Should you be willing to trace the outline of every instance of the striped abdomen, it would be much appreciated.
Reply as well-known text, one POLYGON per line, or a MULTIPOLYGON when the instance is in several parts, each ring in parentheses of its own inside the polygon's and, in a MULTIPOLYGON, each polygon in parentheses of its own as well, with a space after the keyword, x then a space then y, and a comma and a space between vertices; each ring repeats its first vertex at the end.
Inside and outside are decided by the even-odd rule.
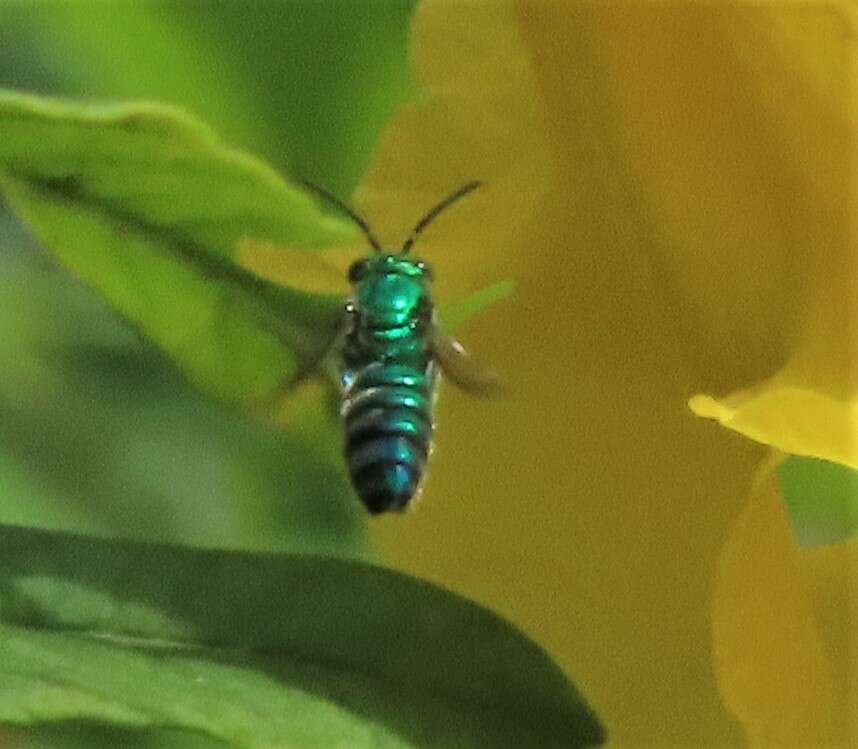
POLYGON ((417 492, 429 453, 432 430, 431 411, 434 394, 434 375, 431 363, 424 371, 407 363, 372 362, 355 372, 342 406, 346 437, 345 456, 355 489, 371 513, 404 509, 417 492))

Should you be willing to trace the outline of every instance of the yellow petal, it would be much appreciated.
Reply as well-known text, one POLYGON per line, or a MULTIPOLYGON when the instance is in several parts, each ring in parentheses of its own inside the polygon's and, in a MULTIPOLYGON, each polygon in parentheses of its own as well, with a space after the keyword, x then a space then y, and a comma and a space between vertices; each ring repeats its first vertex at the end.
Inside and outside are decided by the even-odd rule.
POLYGON ((498 2, 493 9, 479 3, 427 2, 419 6, 413 25, 413 55, 418 74, 429 95, 421 102, 402 108, 383 136, 378 153, 356 195, 362 212, 385 240, 398 247, 422 214, 455 188, 476 178, 485 185, 442 214, 418 239, 412 252, 434 264, 444 263, 437 286, 440 300, 459 299, 476 288, 509 276, 505 269, 518 267, 520 259, 511 255, 511 243, 527 241, 531 217, 540 207, 549 188, 552 168, 547 132, 534 69, 514 20, 512 6, 498 2))
POLYGON ((725 701, 743 724, 752 746, 852 746, 857 738, 858 691, 853 680, 858 659, 855 647, 855 574, 858 569, 858 541, 816 550, 799 550, 792 537, 772 463, 763 466, 751 491, 748 505, 737 520, 722 553, 713 601, 714 648, 719 680, 725 701))
POLYGON ((778 377, 751 391, 743 391, 719 400, 700 394, 689 401, 690 408, 699 416, 716 420, 724 426, 757 441, 791 454, 822 458, 858 469, 858 401, 839 400, 818 389, 791 384, 786 377, 778 377))
POLYGON ((778 373, 757 384, 719 399, 706 395, 695 396, 688 403, 698 416, 714 419, 727 428, 784 452, 833 461, 858 469, 858 368, 854 360, 858 345, 855 321, 858 317, 858 246, 844 229, 842 240, 822 246, 801 268, 807 286, 806 295, 796 301, 794 339, 788 361, 778 373))
POLYGON ((858 347, 855 322, 858 318, 858 264, 858 248, 845 243, 819 255, 805 270, 809 289, 806 302, 803 307, 792 354, 781 371, 754 387, 735 392, 721 399, 699 394, 688 403, 697 415, 716 420, 724 426, 757 441, 792 454, 815 457, 839 463, 858 469, 858 367, 853 360, 858 347))
MULTIPOLYGON (((612 87, 601 78, 601 61, 594 51, 596 7, 581 4, 424 3, 419 7, 414 34, 415 54, 432 98, 398 116, 382 143, 361 198, 374 223, 400 228, 447 190, 470 177, 484 179, 489 187, 439 220, 417 248, 434 264, 439 292, 499 276, 520 279, 519 291, 505 307, 470 326, 463 342, 506 377, 512 396, 502 404, 474 402, 448 388, 439 403, 439 430, 430 479, 418 511, 408 518, 386 518, 372 525, 385 561, 440 582, 492 606, 537 637, 583 687, 617 742, 694 745, 738 741, 738 732, 718 696, 710 652, 709 592, 720 539, 758 454, 754 447, 724 444, 682 410, 686 398, 701 382, 672 326, 665 324, 664 296, 652 269, 654 243, 635 199, 637 188, 611 135, 612 87)), ((634 17, 624 32, 634 35, 634 17)))
POLYGON ((842 313, 850 285, 854 293, 854 262, 850 261, 849 208, 854 177, 848 157, 854 126, 846 110, 853 97, 848 85, 855 30, 847 4, 809 2, 798 4, 677 4, 636 6, 624 15, 604 13, 598 24, 599 49, 618 104, 617 135, 630 169, 641 185, 640 198, 658 244, 651 268, 663 285, 667 313, 704 376, 716 388, 732 388, 766 378, 781 368, 794 347, 814 288, 842 313), (811 281, 821 274, 841 281, 833 287, 811 281))
POLYGON ((786 105, 769 112, 758 104, 757 73, 770 72, 786 87, 793 73, 761 43, 758 69, 746 70, 748 41, 742 34, 751 15, 756 30, 778 28, 777 6, 760 6, 760 15, 734 4, 462 3, 428 0, 418 6, 412 39, 417 72, 428 88, 426 100, 401 112, 384 136, 360 195, 363 208, 384 235, 406 231, 423 210, 458 184, 477 177, 489 185, 437 220, 415 248, 434 265, 439 294, 460 294, 498 277, 516 278, 519 290, 510 304, 474 321, 462 342, 505 377, 512 396, 503 403, 477 403, 448 388, 442 394, 433 469, 418 511, 408 518, 383 518, 372 529, 387 563, 440 582, 488 604, 532 634, 557 658, 595 704, 616 746, 728 745, 742 742, 741 730, 721 699, 711 648, 711 591, 721 546, 765 449, 751 441, 727 440, 684 408, 689 395, 704 390, 727 392, 769 376, 783 366, 800 329, 793 301, 805 292, 803 276, 819 240, 843 236, 808 193, 829 168, 833 190, 843 191, 842 131, 825 119, 820 144, 813 140, 797 151, 807 163, 799 170, 793 165, 794 134, 810 123, 804 106, 795 127, 785 127, 786 105))
MULTIPOLYGON (((801 4, 774 12, 768 36, 763 36, 759 21, 744 31, 736 51, 746 68, 754 70, 757 89, 772 94, 756 98, 783 128, 778 138, 784 144, 791 168, 769 212, 778 223, 775 238, 784 251, 782 267, 770 277, 784 294, 788 308, 774 308, 781 322, 766 334, 783 347, 782 362, 763 377, 747 378, 744 387, 720 399, 704 394, 691 399, 690 406, 698 415, 718 420, 723 426, 785 452, 835 461, 858 469, 858 369, 854 361, 858 343, 858 239, 854 227, 855 163, 849 157, 856 119, 855 93, 849 86, 857 67, 855 11, 849 4, 801 4), (791 76, 778 81, 771 71, 787 69, 791 76), (768 42, 763 56, 753 42, 768 42), (753 378, 761 381, 748 387, 753 378)), ((727 332, 723 340, 740 351, 755 344, 727 332)), ((729 390, 714 382, 716 393, 729 390)))

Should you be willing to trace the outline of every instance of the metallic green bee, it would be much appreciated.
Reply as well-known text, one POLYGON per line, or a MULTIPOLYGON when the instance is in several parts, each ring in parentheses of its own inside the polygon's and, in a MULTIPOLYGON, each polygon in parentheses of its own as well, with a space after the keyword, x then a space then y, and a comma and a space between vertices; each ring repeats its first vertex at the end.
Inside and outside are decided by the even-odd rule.
POLYGON ((346 304, 339 373, 343 397, 341 411, 345 429, 345 457, 354 488, 369 512, 403 511, 418 492, 430 451, 433 428, 432 415, 438 378, 437 364, 455 384, 470 392, 485 395, 495 385, 491 375, 476 370, 462 346, 444 334, 437 325, 431 289, 432 272, 425 262, 407 256, 416 238, 440 212, 481 184, 475 181, 465 185, 437 204, 418 222, 399 251, 384 250, 365 220, 334 196, 309 182, 305 184, 344 212, 360 227, 376 254, 354 262, 348 272, 353 294, 346 304))

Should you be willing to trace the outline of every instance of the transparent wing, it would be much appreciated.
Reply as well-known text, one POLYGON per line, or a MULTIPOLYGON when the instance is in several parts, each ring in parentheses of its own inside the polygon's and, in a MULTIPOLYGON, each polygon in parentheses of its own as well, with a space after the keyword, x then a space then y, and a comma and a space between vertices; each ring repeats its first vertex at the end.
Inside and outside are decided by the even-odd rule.
POLYGON ((476 362, 460 343, 442 331, 439 327, 434 326, 432 336, 432 347, 434 356, 445 376, 458 387, 464 391, 479 397, 498 397, 504 393, 501 381, 497 374, 476 362))
MULTIPOLYGON (((243 267, 268 280, 313 293, 341 297, 344 301, 348 292, 347 269, 360 251, 352 245, 311 252, 248 238, 239 241, 238 256, 243 267)), ((339 368, 344 332, 349 318, 344 309, 339 323, 330 326, 326 323, 318 328, 313 355, 306 357, 306 365, 290 377, 284 378, 274 391, 258 399, 251 409, 256 416, 266 421, 277 420, 291 394, 311 380, 321 380, 324 385, 335 385, 330 390, 339 394, 342 384, 339 368)))
POLYGON ((322 384, 332 385, 327 390, 339 397, 344 385, 340 368, 345 332, 350 321, 346 303, 344 304, 339 323, 334 329, 327 329, 320 331, 320 339, 324 340, 319 349, 319 356, 309 361, 307 365, 288 378, 284 378, 274 390, 258 400, 250 410, 261 420, 277 422, 282 408, 292 394, 304 383, 310 379, 321 380, 322 384))

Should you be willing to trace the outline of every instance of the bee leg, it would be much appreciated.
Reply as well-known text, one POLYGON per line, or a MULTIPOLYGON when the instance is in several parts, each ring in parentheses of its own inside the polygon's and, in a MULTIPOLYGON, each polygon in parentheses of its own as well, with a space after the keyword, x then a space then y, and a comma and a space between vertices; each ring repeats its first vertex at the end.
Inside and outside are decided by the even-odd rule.
POLYGON ((432 335, 432 351, 445 376, 458 387, 464 391, 479 397, 497 397, 501 395, 503 390, 500 379, 496 373, 481 366, 472 358, 460 343, 436 327, 432 335))

